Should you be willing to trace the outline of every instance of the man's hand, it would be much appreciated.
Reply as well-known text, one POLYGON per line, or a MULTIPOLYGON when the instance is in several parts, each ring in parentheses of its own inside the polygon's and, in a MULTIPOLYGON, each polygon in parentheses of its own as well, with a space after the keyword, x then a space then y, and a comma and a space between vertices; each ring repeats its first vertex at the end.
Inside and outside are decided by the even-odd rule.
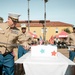
POLYGON ((30 45, 28 45, 25 41, 22 45, 25 50, 30 50, 30 45))

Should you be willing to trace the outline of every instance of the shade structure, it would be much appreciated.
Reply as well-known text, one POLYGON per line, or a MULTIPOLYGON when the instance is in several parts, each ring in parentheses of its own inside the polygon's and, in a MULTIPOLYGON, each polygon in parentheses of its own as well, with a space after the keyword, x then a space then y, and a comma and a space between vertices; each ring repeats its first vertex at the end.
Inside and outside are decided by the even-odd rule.
POLYGON ((39 37, 35 34, 29 31, 30 35, 34 38, 38 38, 39 37))
POLYGON ((57 36, 56 34, 56 38, 66 38, 68 35, 68 33, 64 31, 61 31, 57 36))

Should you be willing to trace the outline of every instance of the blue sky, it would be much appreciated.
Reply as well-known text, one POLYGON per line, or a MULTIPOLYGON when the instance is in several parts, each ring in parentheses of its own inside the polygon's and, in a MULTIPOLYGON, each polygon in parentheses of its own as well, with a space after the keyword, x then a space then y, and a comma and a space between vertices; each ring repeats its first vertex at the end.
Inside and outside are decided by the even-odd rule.
MULTIPOLYGON (((46 4, 46 19, 52 21, 58 21, 68 23, 75 25, 75 0, 48 0, 48 2, 46 4)), ((28 20, 28 10, 27 12, 28 8, 28 1, 26 0, 0 0, 0 17, 3 17, 4 18, 4 22, 7 21, 8 13, 10 12, 17 13, 21 14, 20 19, 21 20, 28 20)), ((44 1, 42 0, 30 0, 30 6, 29 4, 30 10, 30 20, 44 20, 44 1)))

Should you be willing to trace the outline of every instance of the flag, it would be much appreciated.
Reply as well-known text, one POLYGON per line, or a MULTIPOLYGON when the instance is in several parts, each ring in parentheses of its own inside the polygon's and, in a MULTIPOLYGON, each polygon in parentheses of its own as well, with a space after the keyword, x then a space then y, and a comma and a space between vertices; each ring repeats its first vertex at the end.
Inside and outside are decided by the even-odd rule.
POLYGON ((35 34, 29 31, 29 33, 33 38, 37 38, 38 36, 35 34))
POLYGON ((51 44, 54 44, 54 39, 53 35, 52 35, 49 40, 50 45, 51 44))
POLYGON ((40 35, 40 45, 42 45, 43 41, 42 37, 40 35))

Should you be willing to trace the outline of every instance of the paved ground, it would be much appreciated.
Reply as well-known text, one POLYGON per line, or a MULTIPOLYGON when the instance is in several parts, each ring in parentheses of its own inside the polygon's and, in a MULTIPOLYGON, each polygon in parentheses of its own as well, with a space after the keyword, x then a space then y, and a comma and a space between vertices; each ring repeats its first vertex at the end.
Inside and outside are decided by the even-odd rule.
MULTIPOLYGON (((66 49, 58 49, 58 52, 60 52, 68 58, 69 56, 69 51, 66 49)), ((74 61, 75 63, 75 58, 74 61)))
POLYGON ((69 57, 69 53, 67 49, 58 49, 58 52, 60 52, 67 57, 69 57))

